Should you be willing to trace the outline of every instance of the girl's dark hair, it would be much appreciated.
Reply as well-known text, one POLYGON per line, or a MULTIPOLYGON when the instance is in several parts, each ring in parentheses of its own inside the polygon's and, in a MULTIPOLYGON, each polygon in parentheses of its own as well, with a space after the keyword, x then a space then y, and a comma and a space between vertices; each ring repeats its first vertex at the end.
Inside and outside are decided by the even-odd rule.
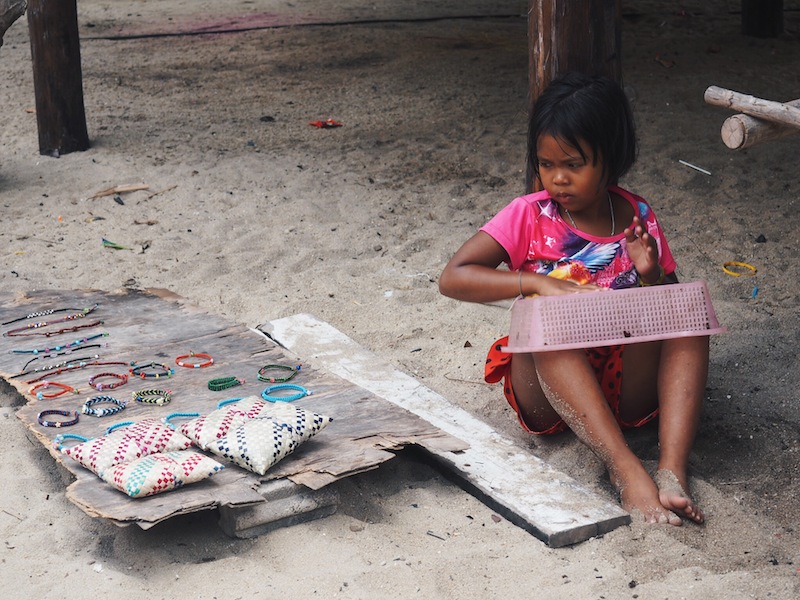
POLYGON ((539 174, 537 148, 538 140, 543 135, 551 135, 580 151, 582 158, 595 164, 602 158, 603 172, 610 184, 616 184, 635 162, 637 154, 636 134, 631 108, 625 93, 617 82, 604 76, 593 76, 572 72, 554 79, 535 102, 529 125, 528 142, 528 155, 537 178, 539 174), (585 156, 581 146, 581 141, 591 150, 592 156, 585 156))

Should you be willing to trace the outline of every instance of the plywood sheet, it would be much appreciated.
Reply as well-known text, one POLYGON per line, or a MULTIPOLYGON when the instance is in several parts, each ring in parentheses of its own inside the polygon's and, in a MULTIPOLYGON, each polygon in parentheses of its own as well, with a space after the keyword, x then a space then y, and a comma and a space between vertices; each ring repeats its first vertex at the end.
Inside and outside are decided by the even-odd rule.
MULTIPOLYGON (((147 528, 174 515, 223 506, 247 506, 266 501, 258 491, 262 481, 284 478, 316 490, 347 476, 375 468, 405 446, 413 444, 445 453, 465 450, 469 445, 404 409, 289 352, 262 333, 197 309, 166 290, 104 292, 95 290, 33 291, 23 295, 0 294, 0 323, 35 312, 64 307, 84 308, 98 305, 96 310, 82 319, 29 331, 44 332, 102 319, 101 325, 52 336, 0 337, 0 374, 24 399, 17 414, 33 434, 76 479, 67 489, 68 498, 90 515, 147 528), (53 438, 59 433, 73 433, 87 437, 101 436, 112 424, 150 417, 162 418, 176 412, 207 414, 222 400, 259 394, 268 384, 257 379, 258 370, 266 364, 304 365, 293 381, 314 392, 296 404, 334 418, 333 423, 261 477, 230 464, 210 479, 167 493, 135 500, 103 483, 99 478, 53 448, 53 438), (43 428, 36 419, 41 409, 77 410, 88 397, 101 394, 87 384, 90 376, 102 371, 125 372, 122 366, 86 367, 51 377, 78 389, 80 394, 40 400, 30 394, 30 381, 45 371, 18 376, 29 359, 28 371, 63 361, 96 357, 103 361, 158 362, 174 367, 175 375, 157 380, 133 378, 122 387, 101 393, 130 401, 132 391, 156 387, 172 389, 172 403, 162 407, 132 402, 121 413, 101 418, 82 415, 78 424, 68 428, 43 428), (17 350, 50 348, 102 332, 102 348, 73 349, 70 353, 46 359, 39 355, 13 353, 17 350), (175 364, 175 358, 193 351, 211 354, 215 363, 207 368, 181 368, 175 364), (207 380, 225 376, 242 377, 246 384, 220 392, 209 391, 207 380)), ((32 321, 53 321, 69 311, 2 326, 3 333, 32 321)))

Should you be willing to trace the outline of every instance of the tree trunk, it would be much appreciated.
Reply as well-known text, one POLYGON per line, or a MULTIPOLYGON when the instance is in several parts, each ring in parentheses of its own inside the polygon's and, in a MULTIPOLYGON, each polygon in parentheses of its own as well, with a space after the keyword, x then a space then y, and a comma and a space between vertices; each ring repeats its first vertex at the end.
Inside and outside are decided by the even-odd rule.
MULTIPOLYGON (((606 75, 617 81, 621 81, 621 13, 620 0, 529 0, 528 27, 529 67, 529 98, 531 111, 536 99, 555 77, 570 71, 577 71, 595 75, 606 75)), ((532 165, 527 164, 526 189, 530 192, 534 186, 532 165)))
POLYGON ((84 106, 76 0, 29 0, 28 16, 31 44, 40 154, 58 157, 69 152, 87 150, 89 145, 84 106))

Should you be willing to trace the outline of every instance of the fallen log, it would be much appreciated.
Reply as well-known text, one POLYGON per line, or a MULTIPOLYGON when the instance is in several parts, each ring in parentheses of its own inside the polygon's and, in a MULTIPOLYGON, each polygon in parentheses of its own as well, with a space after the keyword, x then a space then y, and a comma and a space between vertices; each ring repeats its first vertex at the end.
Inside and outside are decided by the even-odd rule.
POLYGON ((5 33, 17 19, 23 15, 27 6, 26 0, 0 0, 0 47, 3 43, 3 37, 5 33))
POLYGON ((800 108, 784 103, 766 100, 715 86, 709 86, 704 95, 705 102, 711 105, 727 108, 778 124, 800 129, 800 108))
MULTIPOLYGON (((741 113, 732 116, 725 120, 721 128, 721 137, 727 147, 734 150, 747 148, 763 142, 776 140, 800 133, 796 128, 775 123, 741 113)), ((794 107, 800 108, 800 99, 786 103, 794 107)))

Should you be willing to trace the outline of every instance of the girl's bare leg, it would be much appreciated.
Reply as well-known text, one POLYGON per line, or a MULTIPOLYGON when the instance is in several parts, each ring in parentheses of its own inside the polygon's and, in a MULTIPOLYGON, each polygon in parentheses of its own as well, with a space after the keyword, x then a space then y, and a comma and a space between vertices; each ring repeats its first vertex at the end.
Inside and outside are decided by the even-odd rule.
POLYGON ((708 369, 709 348, 707 336, 692 338, 679 338, 660 342, 625 346, 623 357, 623 376, 620 414, 623 421, 632 422, 646 416, 659 406, 659 435, 660 457, 655 481, 659 489, 659 498, 664 507, 680 516, 701 523, 704 519, 702 511, 695 505, 688 492, 688 460, 698 426, 708 369))
POLYGON ((535 364, 534 372, 538 374, 539 386, 519 386, 514 376, 521 377, 526 363, 519 364, 516 355, 512 363, 512 382, 519 405, 525 416, 530 413, 532 417, 542 414, 542 399, 546 400, 580 439, 590 447, 606 465, 613 483, 619 489, 623 507, 630 512, 639 511, 647 522, 681 524, 681 518, 663 506, 659 496, 659 489, 640 461, 629 448, 620 428, 602 392, 583 350, 538 353, 527 365, 535 364), (516 363, 519 370, 516 374, 514 368, 516 363))
POLYGON ((688 492, 688 461, 699 423, 708 371, 709 355, 709 337, 681 338, 663 341, 658 382, 660 414, 659 419, 659 435, 660 455, 656 482, 660 490, 660 497, 662 505, 684 517, 701 524, 704 520, 703 512, 695 505, 688 492))

